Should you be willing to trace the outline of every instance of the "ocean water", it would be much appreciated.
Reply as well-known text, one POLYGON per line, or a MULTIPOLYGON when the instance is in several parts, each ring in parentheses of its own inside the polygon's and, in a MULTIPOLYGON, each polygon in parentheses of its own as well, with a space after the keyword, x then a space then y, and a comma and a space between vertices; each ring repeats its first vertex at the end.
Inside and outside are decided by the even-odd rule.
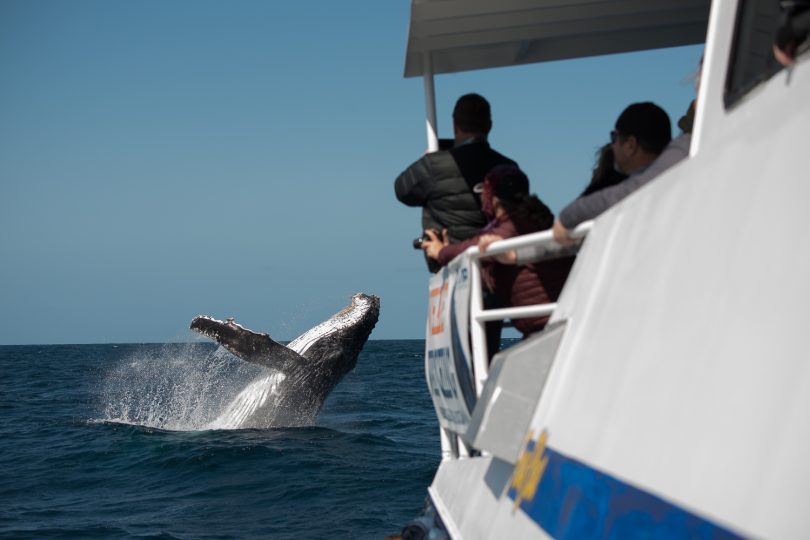
POLYGON ((440 455, 437 424, 424 379, 423 340, 368 341, 355 368, 330 395, 313 426, 257 430, 209 429, 210 423, 242 388, 257 376, 257 368, 241 362, 213 344, 23 346, 0 346, 0 538, 270 538, 274 539, 377 538, 396 532, 420 512, 440 455))

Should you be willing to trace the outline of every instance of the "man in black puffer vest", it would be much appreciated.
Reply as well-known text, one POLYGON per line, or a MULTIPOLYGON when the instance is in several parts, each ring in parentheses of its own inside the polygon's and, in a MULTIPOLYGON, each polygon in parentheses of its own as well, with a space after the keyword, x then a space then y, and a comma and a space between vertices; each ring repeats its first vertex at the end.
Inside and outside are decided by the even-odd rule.
MULTIPOLYGON (((494 166, 504 164, 517 165, 514 161, 490 148, 486 138, 492 126, 490 106, 486 99, 477 94, 466 94, 458 99, 453 112, 454 138, 454 148, 426 154, 407 168, 395 181, 395 192, 398 200, 406 205, 423 207, 422 218, 422 230, 433 229, 440 234, 443 229, 447 229, 449 242, 453 243, 472 237, 487 223, 480 207, 480 195, 473 192, 473 187, 483 181, 484 177, 494 166)), ((429 269, 434 273, 438 268, 428 259, 429 269)))

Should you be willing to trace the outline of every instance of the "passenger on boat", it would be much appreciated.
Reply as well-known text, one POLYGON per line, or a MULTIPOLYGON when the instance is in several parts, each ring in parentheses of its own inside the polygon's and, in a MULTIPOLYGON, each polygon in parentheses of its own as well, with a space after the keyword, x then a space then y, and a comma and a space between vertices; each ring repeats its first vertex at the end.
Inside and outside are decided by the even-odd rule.
POLYGON ((578 198, 582 198, 595 192, 617 184, 626 179, 628 175, 616 169, 615 164, 615 159, 613 151, 612 144, 608 143, 601 148, 597 153, 597 159, 594 167, 592 173, 591 181, 578 198))
MULTIPOLYGON (((487 222, 481 210, 480 195, 473 193, 473 187, 482 181, 489 170, 500 164, 516 164, 513 160, 492 149, 487 139, 492 126, 490 103, 479 94, 467 94, 459 97, 453 112, 454 148, 426 154, 403 171, 395 181, 395 193, 398 200, 409 206, 422 206, 422 229, 438 231, 446 229, 449 242, 454 243, 474 236, 487 222)), ((434 261, 428 261, 429 269, 435 273, 439 268, 434 261)))
MULTIPOLYGON (((504 239, 547 229, 553 224, 553 215, 546 205, 534 195, 529 195, 529 178, 515 165, 502 165, 494 168, 489 172, 481 186, 476 188, 481 192, 483 211, 491 221, 477 235, 459 243, 449 244, 445 233, 440 240, 432 230, 428 232, 429 239, 422 244, 426 254, 443 266, 471 246, 477 245, 481 236, 492 233, 504 239)), ((482 265, 482 279, 485 287, 494 294, 502 306, 521 306, 548 303, 557 299, 574 259, 570 257, 538 265, 530 264, 518 266, 498 264, 494 261, 485 261, 482 265)), ((525 337, 543 328, 550 317, 514 319, 513 324, 525 337)), ((497 350, 497 344, 488 343, 490 358, 497 350)))
MULTIPOLYGON (((588 197, 598 191, 620 185, 622 181, 628 177, 614 169, 612 150, 613 144, 607 144, 600 153, 598 162, 594 168, 591 182, 584 192, 579 196, 577 200, 588 197), (614 172, 610 174, 609 168, 614 172)), ((494 255, 495 259, 504 264, 525 264, 562 256, 566 256, 570 254, 566 249, 554 249, 541 245, 536 245, 516 249, 494 255)), ((683 133, 670 143, 664 153, 671 150, 671 147, 684 147, 684 155, 688 153, 695 112, 695 101, 693 100, 684 116, 679 119, 678 124, 683 133)), ((478 247, 483 254, 493 242, 503 240, 501 236, 490 234, 481 236, 478 247)), ((573 242, 561 241, 555 235, 555 239, 569 250, 573 247, 573 242)))
POLYGON ((795 0, 790 2, 782 2, 784 15, 784 20, 777 32, 773 48, 774 55, 778 62, 785 66, 793 64, 797 56, 807 44, 810 33, 810 1, 804 0, 795 0))
MULTIPOLYGON (((627 175, 616 169, 612 146, 609 142, 597 151, 595 164, 592 171, 591 179, 584 191, 580 194, 579 198, 587 196, 600 190, 617 184, 626 179, 627 175)), ((512 250, 493 256, 497 261, 506 264, 524 264, 537 261, 541 259, 551 259, 564 256, 574 255, 577 251, 567 248, 553 250, 547 247, 530 246, 516 250, 512 250)), ((486 252, 490 244, 505 239, 495 234, 480 235, 478 247, 482 253, 486 252)))
POLYGON ((565 245, 572 244, 577 241, 570 236, 571 231, 579 224, 594 218, 687 156, 692 134, 685 134, 673 140, 671 138, 671 126, 669 118, 665 111, 651 102, 630 104, 620 115, 611 134, 611 142, 617 169, 628 175, 627 179, 615 185, 577 199, 562 210, 554 224, 554 239, 559 243, 565 245))

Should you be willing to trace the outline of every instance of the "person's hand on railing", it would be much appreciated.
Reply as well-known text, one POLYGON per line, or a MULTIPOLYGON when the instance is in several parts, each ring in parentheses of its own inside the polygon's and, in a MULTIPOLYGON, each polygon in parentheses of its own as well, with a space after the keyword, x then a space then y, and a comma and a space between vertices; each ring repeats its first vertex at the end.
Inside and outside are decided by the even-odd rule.
POLYGON ((559 244, 564 246, 576 244, 577 240, 570 235, 570 231, 561 223, 559 219, 555 219, 553 226, 553 237, 555 241, 559 244))
MULTIPOLYGON (((504 238, 495 234, 484 234, 479 239, 478 247, 480 252, 483 254, 492 243, 503 240, 504 238)), ((517 255, 515 250, 510 250, 504 253, 500 253, 493 256, 499 263, 516 265, 517 255)))
POLYGON ((447 246, 449 244, 447 228, 442 230, 442 239, 439 239, 435 231, 431 229, 428 229, 424 231, 426 237, 428 238, 422 241, 422 248, 427 256, 432 259, 438 260, 439 254, 443 247, 447 246))

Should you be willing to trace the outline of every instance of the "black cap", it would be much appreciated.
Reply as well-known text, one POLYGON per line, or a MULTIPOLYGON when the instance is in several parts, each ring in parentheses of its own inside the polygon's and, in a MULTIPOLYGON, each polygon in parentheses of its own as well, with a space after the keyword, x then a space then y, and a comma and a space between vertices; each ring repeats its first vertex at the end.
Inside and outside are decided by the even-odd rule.
POLYGON ((644 149, 659 155, 671 140, 671 124, 667 113, 659 106, 651 102, 633 103, 623 111, 616 122, 615 128, 622 136, 635 136, 644 149))

